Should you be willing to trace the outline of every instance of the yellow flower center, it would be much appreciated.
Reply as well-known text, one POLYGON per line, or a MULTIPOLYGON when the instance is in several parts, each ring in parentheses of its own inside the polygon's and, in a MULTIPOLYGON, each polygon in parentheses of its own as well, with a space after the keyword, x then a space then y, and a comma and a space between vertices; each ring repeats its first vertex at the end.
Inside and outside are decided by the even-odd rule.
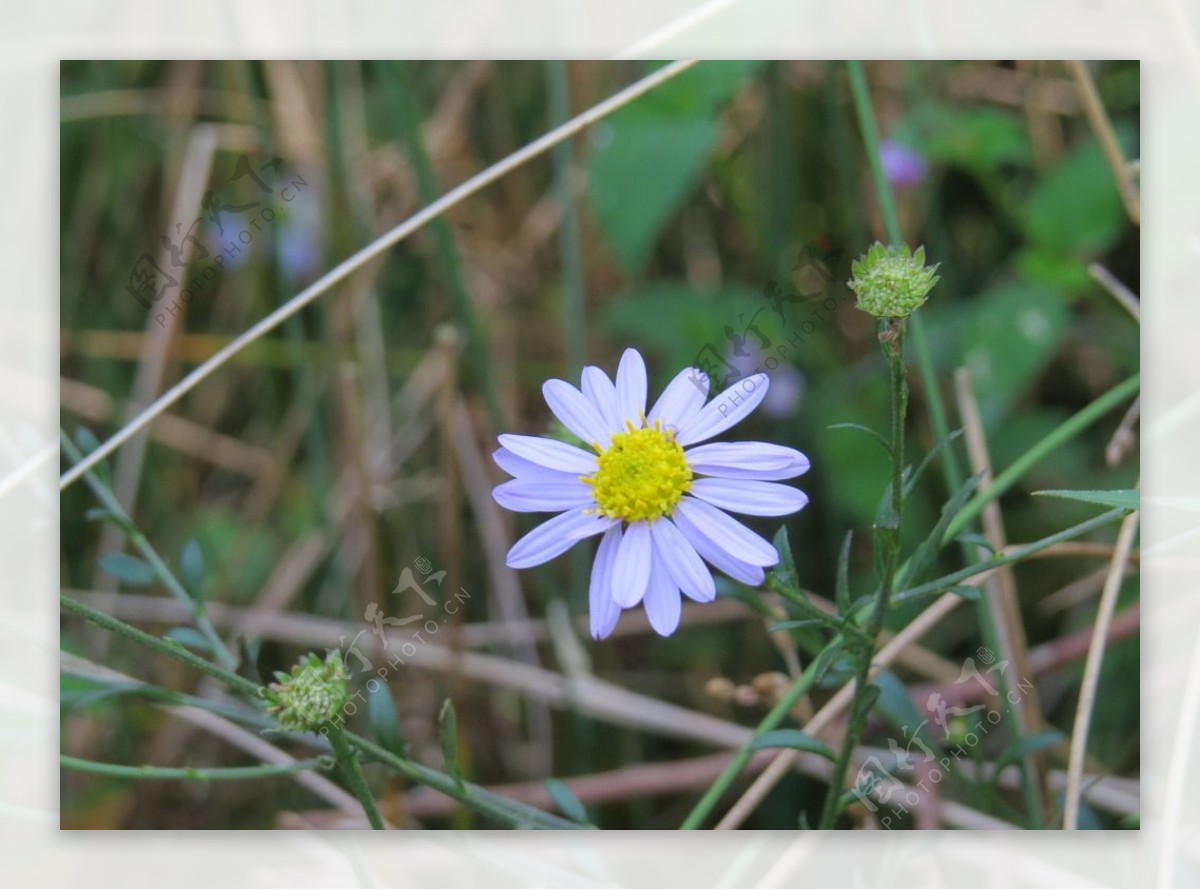
POLYGON ((665 431, 657 421, 654 426, 614 434, 610 445, 598 454, 598 470, 593 477, 582 479, 590 485, 600 514, 630 522, 656 519, 668 514, 690 486, 692 474, 682 448, 676 440, 673 431, 665 431))

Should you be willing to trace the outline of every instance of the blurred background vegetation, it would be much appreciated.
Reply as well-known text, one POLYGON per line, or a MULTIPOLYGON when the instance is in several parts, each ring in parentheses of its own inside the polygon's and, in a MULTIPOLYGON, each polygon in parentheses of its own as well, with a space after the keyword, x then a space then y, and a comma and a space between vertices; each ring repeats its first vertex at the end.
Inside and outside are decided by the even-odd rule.
MULTIPOLYGON (((842 537, 854 528, 850 586, 864 594, 872 572, 868 530, 889 473, 885 455, 869 437, 834 423, 887 427, 886 375, 873 327, 844 286, 852 259, 885 235, 842 63, 702 62, 466 201, 236 356, 106 464, 112 486, 139 528, 209 607, 224 636, 240 642, 245 673, 287 669, 304 651, 352 643, 378 662, 372 615, 405 618, 420 604, 396 585, 404 569, 447 572, 436 592, 470 594, 425 649, 495 657, 476 671, 425 655, 393 674, 352 723, 439 765, 437 713, 447 695, 456 703, 460 755, 473 782, 524 785, 614 771, 601 794, 572 784, 603 827, 675 828, 712 778, 685 769, 724 745, 698 731, 664 729, 675 713, 573 698, 572 683, 591 675, 665 704, 753 727, 789 664, 755 607, 765 601, 727 581, 715 606, 685 605, 684 626, 670 640, 654 637, 640 614, 626 613, 614 639, 595 645, 585 631, 587 552, 517 575, 503 567, 503 551, 536 517, 511 517, 490 502, 490 487, 504 477, 489 460, 497 432, 555 433, 539 384, 596 363, 610 372, 627 345, 646 354, 654 393, 683 366, 705 360, 746 372, 776 353, 770 400, 732 436, 786 443, 810 454, 809 507, 786 521, 801 586, 831 598, 842 537), (648 789, 656 765, 671 781, 648 789)), ((642 62, 63 62, 61 76, 61 396, 63 429, 103 438, 188 371, 350 254, 461 181, 646 73, 642 62), (176 280, 158 301, 145 299, 147 258, 157 266, 149 287, 176 280)), ((1002 470, 1066 418, 1139 370, 1138 324, 1088 271, 1095 262, 1137 291, 1140 243, 1069 71, 1061 62, 878 62, 866 69, 906 240, 940 264, 941 281, 921 316, 952 427, 959 427, 951 375, 966 367, 979 402, 993 465, 1002 470)), ((251 828, 349 824, 353 817, 285 776, 251 782, 145 782, 64 771, 62 826, 76 828, 251 828)), ((114 693, 112 683, 63 674, 62 751, 106 762, 183 766, 237 765, 255 757, 145 697, 114 693)), ((204 643, 134 556, 117 525, 96 520, 92 493, 77 484, 62 495, 62 585, 98 607, 202 651, 204 643)), ((1058 653, 1036 679, 1046 724, 1068 735, 1103 562, 1047 559, 1015 570, 1030 649, 1058 653)), ((1138 476, 1136 447, 1111 447, 1124 405, 1035 465, 1001 502, 1009 541, 1031 541, 1096 514, 1087 504, 1030 495, 1040 489, 1132 489, 1138 476)), ((1121 590, 1122 637, 1108 647, 1090 744, 1089 771, 1138 776, 1137 572, 1121 590)), ((217 700, 217 688, 82 624, 63 622, 62 648, 76 657, 160 686, 217 700)), ((1137 157, 1140 79, 1136 61, 1087 66, 1127 159, 1137 157)), ((487 825, 463 810, 442 807, 383 774, 369 773, 387 818, 435 827, 487 825)), ((895 690, 866 741, 886 748, 939 675, 911 662, 894 667, 895 690)), ((779 785, 746 825, 789 829, 820 805, 825 786, 798 773, 779 785)), ((976 611, 960 608, 922 641, 945 675, 981 647, 976 611)), ((1025 823, 1017 791, 959 777, 944 793, 1014 825, 1025 823)), ((948 494, 939 472, 924 475, 904 520, 913 544, 927 534, 948 494)), ((918 457, 937 443, 926 412, 929 396, 914 373, 910 453, 918 457)), ((1087 808, 1089 827, 1128 826, 1128 814, 1087 808)), ((1002 756, 1003 738, 979 746, 980 762, 1002 756)), ((1042 752, 1055 769, 1066 763, 1064 744, 1042 752)), ((943 569, 961 568, 958 549, 947 550, 943 569)), ((778 523, 752 523, 770 537, 778 523)))

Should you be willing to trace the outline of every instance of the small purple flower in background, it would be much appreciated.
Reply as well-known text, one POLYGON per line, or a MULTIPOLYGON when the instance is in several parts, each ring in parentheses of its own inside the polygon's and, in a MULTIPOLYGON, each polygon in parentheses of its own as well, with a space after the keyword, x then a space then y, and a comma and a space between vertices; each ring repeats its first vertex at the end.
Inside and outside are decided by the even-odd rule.
MULTIPOLYGON (((761 404, 763 414, 774 419, 785 419, 793 416, 797 413, 804 394, 806 384, 803 374, 792 365, 781 363, 771 373, 770 389, 761 404)), ((729 364, 733 366, 740 376, 750 375, 764 366, 767 356, 761 349, 751 345, 744 356, 738 356, 733 348, 729 350, 726 357, 729 364)))
POLYGON ((589 607, 592 635, 599 640, 610 635, 622 611, 643 602, 652 628, 663 637, 675 632, 681 615, 681 593, 698 602, 712 602, 716 594, 714 579, 705 562, 746 585, 759 586, 765 578, 764 569, 779 562, 774 546, 723 511, 759 516, 782 516, 802 509, 809 499, 802 491, 776 483, 807 472, 810 460, 794 448, 759 442, 701 444, 742 421, 766 398, 770 382, 764 373, 741 379, 705 405, 706 389, 695 384, 704 374, 693 367, 681 371, 647 412, 647 379, 644 361, 636 349, 625 350, 614 383, 599 367, 584 367, 580 390, 563 380, 547 380, 542 389, 550 409, 566 428, 593 447, 591 452, 545 437, 502 435, 493 459, 515 478, 496 487, 492 495, 501 506, 514 511, 559 513, 515 542, 507 557, 508 567, 519 569, 544 564, 587 537, 602 535, 590 578, 589 607))
POLYGON ((278 260, 286 276, 296 285, 314 279, 322 263, 322 222, 316 200, 294 202, 279 224, 277 232, 278 260))
POLYGON ((884 140, 880 145, 881 161, 885 175, 895 187, 909 187, 919 184, 925 177, 928 171, 928 163, 923 155, 918 152, 892 140, 884 140))

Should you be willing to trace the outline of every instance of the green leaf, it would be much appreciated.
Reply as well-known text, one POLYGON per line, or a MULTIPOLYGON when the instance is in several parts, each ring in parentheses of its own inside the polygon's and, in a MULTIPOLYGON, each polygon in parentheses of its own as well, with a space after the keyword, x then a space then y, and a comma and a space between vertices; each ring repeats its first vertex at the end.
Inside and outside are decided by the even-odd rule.
MULTIPOLYGON (((761 287, 730 281, 713 290, 700 290, 686 282, 667 279, 655 281, 618 295, 603 313, 604 328, 615 338, 639 343, 660 359, 663 366, 673 368, 693 366, 715 371, 718 377, 731 374, 734 369, 721 364, 727 361, 729 345, 726 328, 741 336, 753 324, 772 347, 780 346, 789 335, 762 297, 761 287), (671 324, 648 324, 647 319, 670 318, 671 324)), ((750 332, 750 342, 755 343, 755 334, 750 332)))
POLYGON ((840 639, 835 639, 817 656, 814 670, 813 685, 818 684, 834 664, 842 653, 844 642, 840 639))
POLYGON ((444 702, 439 715, 439 721, 441 729, 441 741, 446 773, 461 787, 465 787, 458 760, 457 748, 458 742, 456 713, 451 699, 447 698, 444 702))
POLYGON ((996 548, 982 535, 974 533, 966 533, 953 538, 956 542, 985 548, 992 556, 997 554, 996 548))
POLYGON ((755 751, 772 748, 787 748, 814 753, 833 762, 837 759, 836 753, 825 743, 798 729, 779 729, 762 734, 754 739, 748 748, 755 751))
POLYGON ((934 563, 939 552, 944 545, 944 538, 946 531, 956 515, 961 511, 976 489, 982 474, 978 473, 968 478, 944 505, 939 520, 929 535, 918 546, 900 572, 899 585, 897 589, 903 589, 919 579, 934 563))
POLYGON ((118 552, 110 552, 100 557, 98 564, 100 569, 123 583, 133 587, 147 587, 155 581, 157 575, 153 567, 142 559, 118 552))
POLYGON ((829 622, 816 618, 807 618, 809 619, 787 620, 771 624, 768 628, 769 632, 775 632, 800 629, 813 626, 828 626, 829 622))
MULTIPOLYGON (((1040 246, 1065 252, 1101 253, 1113 245, 1128 225, 1121 200, 1109 164, 1096 139, 1090 138, 1041 180, 1030 195, 1025 208, 1025 229, 1031 241, 1040 246)), ((1132 131, 1118 122, 1115 129, 1126 153, 1133 146, 1132 131)))
POLYGON ((962 168, 981 176, 991 173, 1006 165, 1029 167, 1032 156, 1025 123, 1016 115, 1005 110, 986 106, 964 107, 930 104, 919 114, 902 122, 895 132, 898 140, 921 150, 931 159, 962 168))
POLYGON ((780 586, 795 589, 798 585, 798 581, 791 547, 785 526, 780 526, 773 539, 773 545, 780 558, 779 565, 772 571, 780 586))
POLYGON ((700 175, 715 147, 719 129, 719 112, 761 63, 752 61, 704 62, 612 114, 592 129, 592 145, 587 158, 589 196, 593 212, 622 265, 630 272, 640 269, 669 220, 699 182, 700 175))
POLYGON ((975 602, 979 601, 982 592, 978 586, 962 585, 955 585, 947 588, 947 592, 953 593, 968 601, 975 602))
POLYGON ((183 626, 172 627, 165 635, 165 638, 175 642, 193 651, 209 654, 213 652, 212 644, 206 637, 191 627, 183 626))
POLYGON ((379 682, 372 691, 368 682, 367 687, 367 709, 368 721, 375 737, 382 747, 395 754, 402 757, 406 756, 408 747, 402 731, 391 692, 385 683, 379 682))
POLYGON ((1068 329, 1068 303, 1062 292, 1026 283, 1014 283, 994 287, 973 298, 970 315, 963 336, 963 363, 967 369, 986 425, 993 427, 1053 357, 1068 329))
POLYGON ((860 431, 868 435, 881 444, 887 454, 891 455, 891 446, 885 437, 876 431, 862 424, 845 422, 828 425, 828 429, 834 430, 846 429, 860 431))
POLYGON ((908 475, 904 488, 904 497, 907 502, 915 488, 917 483, 923 474, 933 461, 943 450, 947 446, 962 435, 962 429, 957 429, 950 432, 936 443, 932 449, 927 453, 914 471, 908 475))
POLYGON ((1002 771, 1005 767, 1018 762, 1028 755, 1044 749, 1058 745, 1067 740, 1066 736, 1060 731, 1056 729, 1048 729, 1018 738, 1008 746, 997 760, 994 768, 996 773, 1002 771))
POLYGON ((1103 506, 1111 508, 1116 507, 1132 512, 1140 509, 1140 491, 1136 489, 1129 490, 1109 490, 1105 491, 1091 490, 1044 490, 1033 492, 1038 496, 1049 496, 1070 499, 1103 506))
POLYGON ((866 686, 858 696, 855 707, 861 714, 868 714, 873 710, 880 699, 882 690, 873 682, 866 686))
MULTIPOLYGON (((75 441, 81 453, 85 457, 100 447, 100 442, 92 431, 88 427, 81 426, 76 428, 75 441)), ((107 487, 112 488, 111 474, 106 460, 95 465, 91 472, 107 487)))
POLYGON ((558 810, 567 818, 582 824, 591 824, 584 806, 575 793, 563 782, 555 778, 546 778, 544 782, 544 786, 551 797, 558 810))
POLYGON ((845 537, 840 551, 836 577, 835 600, 839 615, 845 618, 851 615, 851 596, 849 586, 849 560, 853 534, 853 530, 848 530, 845 537))
POLYGON ((883 671, 872 681, 879 691, 877 705, 879 713, 904 737, 896 740, 897 744, 903 742, 911 745, 915 737, 932 746, 936 743, 928 728, 927 720, 916 706, 908 690, 900 679, 891 671, 883 671))
POLYGON ((188 586, 189 590, 197 601, 203 601, 202 585, 204 574, 204 562, 202 552, 198 543, 194 538, 190 538, 184 545, 181 554, 181 568, 183 577, 188 586))

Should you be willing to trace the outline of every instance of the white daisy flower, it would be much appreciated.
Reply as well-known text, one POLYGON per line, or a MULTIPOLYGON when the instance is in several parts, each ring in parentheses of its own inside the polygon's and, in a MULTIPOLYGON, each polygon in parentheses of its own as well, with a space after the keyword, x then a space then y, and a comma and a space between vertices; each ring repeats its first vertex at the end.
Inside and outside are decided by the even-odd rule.
POLYGON ((779 555, 770 543, 723 511, 759 516, 782 516, 802 509, 809 499, 802 491, 776 482, 808 471, 810 460, 796 449, 760 442, 704 443, 747 417, 768 393, 769 381, 765 373, 743 378, 705 405, 708 378, 694 367, 681 370, 648 412, 645 362, 635 349, 625 350, 614 383, 599 367, 585 367, 580 390, 563 380, 549 379, 542 388, 550 409, 566 428, 593 447, 591 452, 545 437, 501 434, 494 461, 515 478, 496 487, 492 495, 501 506, 517 512, 555 512, 559 514, 528 533, 510 548, 506 564, 516 570, 546 563, 586 537, 602 535, 591 573, 589 600, 591 632, 599 640, 612 633, 621 611, 643 603, 654 631, 668 637, 679 625, 682 594, 700 603, 715 599, 715 582, 705 562, 736 580, 754 587, 764 582, 764 568, 778 564, 779 555))

